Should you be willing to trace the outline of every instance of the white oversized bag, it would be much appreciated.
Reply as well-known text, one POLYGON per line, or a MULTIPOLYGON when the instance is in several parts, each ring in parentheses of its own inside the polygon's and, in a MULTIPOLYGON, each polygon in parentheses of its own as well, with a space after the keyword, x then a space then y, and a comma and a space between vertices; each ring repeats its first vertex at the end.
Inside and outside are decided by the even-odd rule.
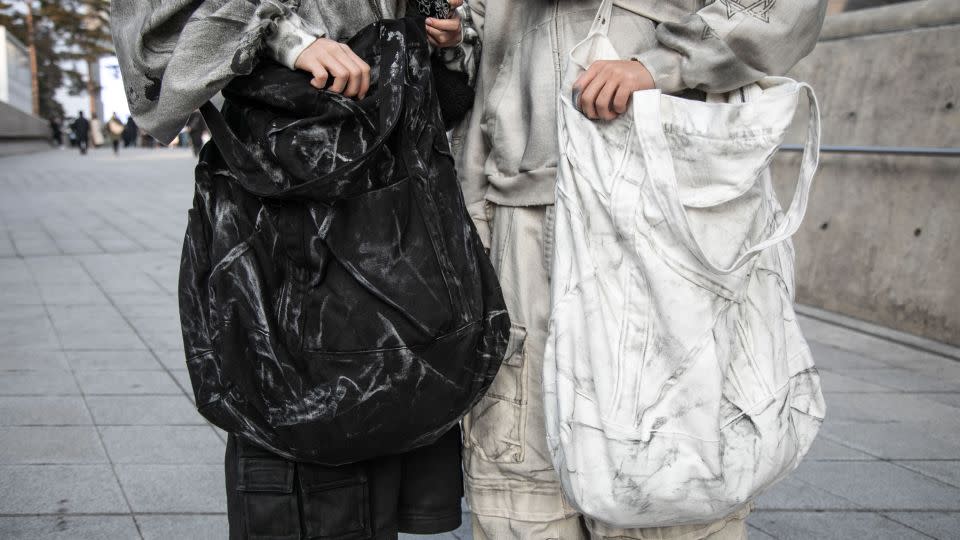
POLYGON ((552 308, 544 368, 544 389, 548 442, 566 496, 582 513, 617 527, 648 527, 711 522, 738 510, 795 468, 814 440, 825 413, 819 377, 794 313, 794 253, 789 238, 800 226, 819 156, 819 109, 809 86, 778 76, 704 102, 669 97, 655 90, 634 93, 630 111, 611 122, 593 122, 581 114, 570 100, 573 80, 596 60, 620 58, 606 36, 613 1, 604 0, 590 35, 572 50, 558 110, 560 155, 551 278, 552 308), (801 92, 809 97, 810 120, 799 180, 789 209, 782 211, 770 181, 769 166, 793 118, 801 92))

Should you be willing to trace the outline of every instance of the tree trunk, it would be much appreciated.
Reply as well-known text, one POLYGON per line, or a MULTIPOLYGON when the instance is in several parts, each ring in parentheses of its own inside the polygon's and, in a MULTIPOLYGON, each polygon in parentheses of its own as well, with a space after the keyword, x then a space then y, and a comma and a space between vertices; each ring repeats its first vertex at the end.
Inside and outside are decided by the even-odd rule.
MULTIPOLYGON (((90 115, 91 119, 96 118, 100 119, 98 105, 100 93, 100 87, 95 78, 95 72, 99 67, 97 59, 87 58, 86 61, 88 70, 87 83, 87 88, 90 104, 90 115)), ((96 76, 100 76, 98 72, 96 76)))
POLYGON ((39 98, 39 84, 38 65, 34 29, 34 22, 31 2, 25 2, 26 6, 26 15, 25 15, 27 30, 27 42, 29 54, 31 77, 32 107, 33 114, 39 116, 40 111, 39 98))

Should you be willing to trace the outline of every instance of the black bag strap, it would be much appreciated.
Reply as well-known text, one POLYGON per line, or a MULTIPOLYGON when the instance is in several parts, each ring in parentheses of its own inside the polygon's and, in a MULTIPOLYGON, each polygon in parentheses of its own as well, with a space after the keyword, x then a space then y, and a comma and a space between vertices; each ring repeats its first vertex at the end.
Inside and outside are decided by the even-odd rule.
POLYGON ((313 199, 311 192, 313 187, 336 178, 356 175, 374 164, 371 158, 384 146, 398 125, 404 106, 404 94, 407 65, 407 43, 402 20, 385 20, 380 23, 380 55, 378 100, 380 112, 380 131, 377 138, 360 157, 325 175, 284 189, 269 189, 268 186, 276 186, 276 181, 232 131, 220 111, 209 101, 202 105, 200 110, 215 142, 228 167, 245 190, 256 196, 273 199, 313 199))

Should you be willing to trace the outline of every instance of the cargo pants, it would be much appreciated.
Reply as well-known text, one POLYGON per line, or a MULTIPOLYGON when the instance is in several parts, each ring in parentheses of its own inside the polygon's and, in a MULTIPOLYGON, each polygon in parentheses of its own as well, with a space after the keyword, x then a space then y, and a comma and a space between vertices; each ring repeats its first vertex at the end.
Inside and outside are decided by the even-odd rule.
POLYGON ((490 390, 464 419, 464 465, 466 494, 473 516, 474 540, 583 540, 587 539, 646 540, 746 540, 746 509, 718 522, 707 524, 645 529, 617 529, 581 516, 565 500, 547 448, 542 391, 542 367, 550 308, 549 269, 553 206, 514 207, 489 205, 487 212, 491 234, 491 258, 499 277, 512 323, 510 344, 503 364, 490 390))

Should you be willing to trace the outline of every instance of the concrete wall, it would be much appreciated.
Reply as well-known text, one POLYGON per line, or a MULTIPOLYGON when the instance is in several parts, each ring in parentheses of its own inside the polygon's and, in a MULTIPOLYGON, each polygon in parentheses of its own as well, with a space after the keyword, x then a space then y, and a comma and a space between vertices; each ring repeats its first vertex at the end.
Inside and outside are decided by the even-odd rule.
MULTIPOLYGON (((798 255, 798 298, 800 302, 960 346, 960 158, 941 158, 835 155, 824 155, 804 226, 795 238, 798 255)), ((809 81, 817 91, 823 109, 823 144, 960 147, 960 3, 956 0, 925 0, 829 17, 819 47, 790 74, 796 79, 809 81)), ((781 155, 773 166, 780 194, 792 193, 799 160, 798 155, 781 155)))
POLYGON ((50 148, 50 132, 48 124, 41 119, 21 111, 4 102, 0 102, 0 156, 14 155, 43 150, 50 148))

